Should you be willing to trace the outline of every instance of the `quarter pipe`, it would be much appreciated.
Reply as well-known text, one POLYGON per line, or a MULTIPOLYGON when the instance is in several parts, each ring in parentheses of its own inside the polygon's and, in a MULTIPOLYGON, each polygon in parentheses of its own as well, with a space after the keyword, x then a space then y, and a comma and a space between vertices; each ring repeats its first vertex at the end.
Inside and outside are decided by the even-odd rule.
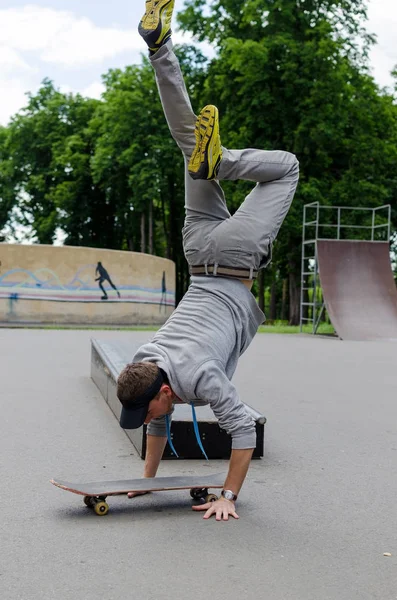
POLYGON ((324 300, 331 321, 339 337, 345 340, 397 340, 397 290, 390 264, 389 243, 382 242, 317 240, 317 250, 319 271, 324 300))

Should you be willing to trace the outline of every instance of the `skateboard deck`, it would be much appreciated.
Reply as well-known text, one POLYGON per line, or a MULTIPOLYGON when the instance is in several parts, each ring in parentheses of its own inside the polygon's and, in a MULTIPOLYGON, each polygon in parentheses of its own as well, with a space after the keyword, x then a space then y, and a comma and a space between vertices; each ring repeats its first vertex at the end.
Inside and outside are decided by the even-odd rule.
POLYGON ((73 483, 57 479, 51 479, 51 483, 55 486, 78 495, 84 496, 84 502, 88 507, 93 508, 96 514, 101 516, 107 514, 109 510, 109 506, 106 502, 106 497, 111 496, 126 495, 133 492, 150 492, 161 491, 190 490, 190 494, 193 499, 203 503, 218 500, 216 495, 207 493, 209 488, 216 489, 223 488, 225 478, 225 474, 214 474, 216 475, 192 476, 162 477, 141 479, 110 481, 79 483, 73 483))

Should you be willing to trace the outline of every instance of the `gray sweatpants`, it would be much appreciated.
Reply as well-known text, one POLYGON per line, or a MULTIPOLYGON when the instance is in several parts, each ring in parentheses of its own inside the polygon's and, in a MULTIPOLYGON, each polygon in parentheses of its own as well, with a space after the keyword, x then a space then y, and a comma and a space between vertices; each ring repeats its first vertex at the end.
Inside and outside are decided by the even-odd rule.
POLYGON ((196 116, 193 111, 180 68, 170 40, 152 56, 151 61, 155 70, 158 89, 171 134, 180 148, 185 158, 185 206, 186 214, 183 232, 184 253, 190 266, 204 265, 256 269, 266 266, 270 262, 272 244, 290 207, 299 180, 299 163, 293 154, 281 151, 267 151, 254 149, 236 150, 223 149, 223 155, 218 175, 219 180, 248 180, 258 183, 232 217, 228 211, 223 191, 218 180, 193 180, 188 173, 187 166, 195 145, 195 130, 196 116))

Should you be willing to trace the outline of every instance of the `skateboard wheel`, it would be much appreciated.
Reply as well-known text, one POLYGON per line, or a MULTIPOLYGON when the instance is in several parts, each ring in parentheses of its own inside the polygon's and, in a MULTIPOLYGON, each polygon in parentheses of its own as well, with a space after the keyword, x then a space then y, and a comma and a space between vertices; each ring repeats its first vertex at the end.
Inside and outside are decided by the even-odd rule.
POLYGON ((97 515, 102 516, 106 515, 109 511, 109 505, 104 501, 100 501, 96 503, 95 502, 94 510, 97 515))
POLYGON ((215 494, 208 494, 205 499, 206 503, 216 502, 219 499, 217 495, 215 494))
POLYGON ((197 500, 204 500, 208 493, 208 489, 204 488, 198 488, 200 489, 195 488, 190 490, 190 494, 192 499, 197 500))
POLYGON ((84 498, 84 502, 86 506, 92 508, 93 504, 93 500, 92 497, 88 496, 85 496, 84 498))

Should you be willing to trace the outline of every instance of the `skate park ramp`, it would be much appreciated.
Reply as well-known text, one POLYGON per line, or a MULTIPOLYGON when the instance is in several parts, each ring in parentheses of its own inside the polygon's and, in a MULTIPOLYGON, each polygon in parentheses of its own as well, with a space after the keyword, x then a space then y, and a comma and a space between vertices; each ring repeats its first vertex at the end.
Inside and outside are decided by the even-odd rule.
POLYGON ((339 337, 344 340, 397 340, 397 291, 390 263, 389 244, 384 242, 318 240, 317 245, 319 271, 324 300, 331 321, 339 337))

